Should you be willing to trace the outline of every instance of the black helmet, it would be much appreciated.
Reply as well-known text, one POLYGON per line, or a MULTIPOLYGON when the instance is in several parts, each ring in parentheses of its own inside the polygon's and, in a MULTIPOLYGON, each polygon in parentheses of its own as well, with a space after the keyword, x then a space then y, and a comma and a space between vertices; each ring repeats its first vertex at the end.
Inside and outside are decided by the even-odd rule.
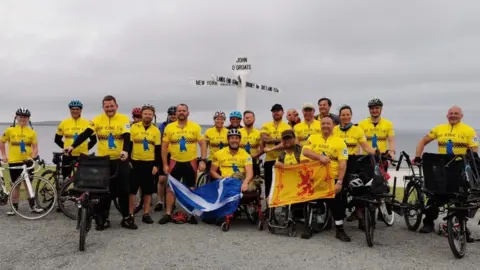
POLYGON ((19 108, 16 112, 16 116, 22 116, 29 117, 31 116, 31 112, 26 108, 22 107, 23 108, 19 108))
POLYGON ((231 136, 239 136, 241 139, 241 134, 239 130, 235 128, 231 129, 227 132, 227 138, 229 138, 231 136))
POLYGON ((167 112, 170 116, 171 115, 176 113, 176 106, 171 106, 172 107, 169 107, 167 112))
POLYGON ((368 103, 368 107, 378 106, 382 107, 383 106, 383 102, 379 99, 377 98, 375 98, 371 100, 368 103))

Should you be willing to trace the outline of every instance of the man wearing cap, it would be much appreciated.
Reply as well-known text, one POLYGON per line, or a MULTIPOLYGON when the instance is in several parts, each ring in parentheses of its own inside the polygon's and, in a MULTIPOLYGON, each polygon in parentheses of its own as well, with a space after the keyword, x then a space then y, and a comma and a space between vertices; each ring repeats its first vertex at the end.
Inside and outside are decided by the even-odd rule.
POLYGON ((304 118, 302 122, 298 124, 294 127, 294 131, 296 136, 296 142, 303 146, 311 135, 320 134, 321 132, 321 126, 320 122, 314 118, 315 109, 313 104, 307 103, 302 106, 302 111, 304 118))
MULTIPOLYGON (((261 131, 262 141, 263 145, 269 148, 273 148, 275 145, 279 145, 281 142, 280 138, 283 131, 287 130, 291 130, 291 128, 286 122, 282 121, 284 112, 282 105, 278 104, 274 104, 271 109, 273 121, 265 123, 262 127, 261 131)), ((268 198, 272 181, 273 174, 272 170, 276 160, 282 152, 279 150, 275 150, 273 151, 269 151, 266 155, 264 166, 265 193, 265 197, 268 198)))
POLYGON ((332 104, 331 100, 328 98, 324 97, 319 99, 318 104, 319 110, 319 114, 316 116, 315 117, 316 120, 320 120, 325 116, 329 115, 333 120, 335 125, 339 125, 340 124, 340 120, 338 115, 332 114, 331 115, 330 111, 332 104))
POLYGON ((295 125, 300 123, 302 121, 300 120, 298 112, 294 109, 289 109, 287 112, 287 120, 289 125, 293 128, 295 125))

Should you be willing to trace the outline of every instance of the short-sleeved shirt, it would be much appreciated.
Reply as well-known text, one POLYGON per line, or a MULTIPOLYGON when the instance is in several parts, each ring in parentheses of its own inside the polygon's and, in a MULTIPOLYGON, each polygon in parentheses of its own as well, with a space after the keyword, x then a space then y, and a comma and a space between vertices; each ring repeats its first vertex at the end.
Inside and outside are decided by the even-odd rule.
POLYGON ((242 149, 238 149, 237 154, 236 152, 233 156, 229 148, 224 148, 224 149, 217 151, 213 157, 212 164, 216 166, 220 169, 221 176, 225 177, 229 177, 236 173, 240 173, 245 174, 245 167, 248 165, 252 165, 252 159, 250 155, 246 151, 242 149))
POLYGON ((363 130, 360 127, 356 126, 352 126, 347 130, 342 130, 341 131, 340 126, 335 126, 333 130, 333 135, 340 138, 344 141, 347 146, 349 155, 357 155, 360 148, 360 143, 366 142, 366 137, 363 130))
POLYGON ((321 122, 317 120, 313 120, 311 124, 308 124, 304 121, 295 125, 293 129, 294 129, 295 135, 297 139, 298 137, 299 144, 303 146, 307 141, 309 137, 309 136, 322 133, 321 132, 321 122))
POLYGON ((4 143, 8 143, 8 157, 9 163, 21 163, 27 159, 31 158, 32 152, 32 145, 37 144, 37 134, 32 128, 27 126, 23 127, 16 125, 17 126, 8 127, 5 131, 0 139, 4 143))
POLYGON ((175 161, 182 162, 189 162, 197 159, 197 146, 198 142, 204 140, 204 138, 202 134, 200 125, 191 121, 189 119, 183 127, 180 126, 178 121, 168 124, 164 131, 163 138, 163 142, 168 144, 168 151, 171 155, 171 159, 175 161))
POLYGON ((130 133, 130 121, 128 117, 124 114, 116 113, 113 117, 109 117, 104 113, 94 118, 90 123, 90 128, 97 134, 98 142, 98 156, 109 156, 111 160, 119 159, 120 155, 123 150, 124 141, 123 134, 130 133))
MULTIPOLYGON (((64 147, 70 147, 80 134, 90 127, 90 123, 86 118, 81 118, 75 119, 71 117, 64 120, 58 125, 57 129, 56 134, 64 137, 64 147)), ((77 147, 72 151, 72 156, 79 156, 82 154, 88 154, 89 149, 88 148, 88 141, 86 141, 77 147)))
POLYGON ((337 179, 339 171, 339 161, 344 160, 348 160, 348 150, 345 142, 341 139, 332 135, 325 140, 322 135, 312 135, 308 140, 306 145, 303 146, 301 160, 311 160, 304 156, 303 152, 306 148, 318 154, 326 155, 330 160, 330 168, 331 176, 335 179, 337 179))
POLYGON ((240 130, 241 136, 240 148, 244 149, 246 152, 253 156, 257 154, 259 150, 258 149, 261 143, 261 134, 260 130, 253 128, 250 132, 245 128, 238 129, 240 130))
POLYGON ((155 161, 155 147, 161 145, 161 135, 160 131, 156 126, 152 124, 146 128, 141 121, 140 123, 133 124, 130 132, 131 136, 130 138, 133 144, 131 158, 136 161, 155 161))
MULTIPOLYGON (((287 123, 282 121, 277 125, 276 125, 274 121, 270 121, 272 122, 265 123, 262 127, 261 132, 262 134, 266 134, 272 139, 281 139, 281 133, 286 130, 292 130, 292 128, 287 123)), ((274 150, 276 151, 271 151, 266 154, 265 162, 266 161, 275 161, 278 157, 282 151, 283 150, 274 150)), ((267 144, 266 147, 271 148, 275 146, 275 144, 267 144)))
POLYGON ((204 135, 205 139, 209 144, 209 155, 207 159, 212 160, 213 156, 217 151, 222 149, 226 146, 228 146, 228 142, 227 137, 228 130, 227 128, 223 128, 219 131, 216 127, 212 127, 206 130, 204 135))
POLYGON ((438 150, 439 154, 453 154, 457 155, 461 154, 465 154, 469 148, 475 148, 479 146, 477 135, 474 129, 468 125, 461 122, 453 126, 449 124, 442 124, 437 126, 430 131, 427 136, 432 139, 436 139, 438 143, 438 150))
POLYGON ((286 165, 295 165, 299 163, 300 161, 302 149, 302 146, 300 145, 295 145, 295 147, 293 151, 283 151, 277 159, 277 161, 278 161, 286 165))
POLYGON ((366 136, 367 141, 373 148, 378 150, 383 153, 387 151, 388 149, 387 145, 388 137, 395 136, 393 123, 388 120, 382 117, 377 124, 373 123, 370 117, 358 122, 358 126, 363 129, 366 136))

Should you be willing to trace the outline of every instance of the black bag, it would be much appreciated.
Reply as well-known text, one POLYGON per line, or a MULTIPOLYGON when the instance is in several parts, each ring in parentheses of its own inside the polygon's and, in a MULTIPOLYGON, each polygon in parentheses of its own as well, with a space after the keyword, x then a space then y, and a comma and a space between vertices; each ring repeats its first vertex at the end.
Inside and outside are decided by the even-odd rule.
POLYGON ((84 156, 80 156, 79 161, 78 167, 75 174, 75 179, 74 183, 75 189, 80 190, 95 192, 109 192, 110 172, 110 162, 109 157, 84 156))
POLYGON ((422 167, 425 183, 425 188, 429 191, 436 195, 447 195, 459 192, 464 183, 462 176, 462 169, 465 164, 462 159, 452 161, 455 157, 455 155, 424 153, 422 156, 422 167), (447 163, 449 167, 446 167, 447 163))

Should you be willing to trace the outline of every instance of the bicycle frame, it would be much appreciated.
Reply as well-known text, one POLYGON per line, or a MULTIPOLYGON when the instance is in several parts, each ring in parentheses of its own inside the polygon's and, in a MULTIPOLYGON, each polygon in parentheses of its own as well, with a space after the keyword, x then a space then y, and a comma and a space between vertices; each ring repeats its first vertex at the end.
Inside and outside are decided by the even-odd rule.
MULTIPOLYGON (((17 180, 25 180, 29 197, 30 198, 35 198, 35 193, 33 189, 31 180, 28 171, 34 168, 36 164, 39 164, 44 162, 39 162, 32 159, 30 159, 26 161, 32 161, 32 166, 28 167, 24 164, 20 166, 16 166, 4 168, 5 167, 0 167, 0 176, 2 183, 2 190, 5 194, 10 195, 10 194, 11 193, 6 190, 6 184, 5 186, 3 171, 7 169, 22 169, 22 173, 21 174, 17 180)), ((35 173, 39 171, 40 167, 39 165, 36 170, 32 173, 35 173)), ((13 179, 10 180, 13 182, 13 179)))

